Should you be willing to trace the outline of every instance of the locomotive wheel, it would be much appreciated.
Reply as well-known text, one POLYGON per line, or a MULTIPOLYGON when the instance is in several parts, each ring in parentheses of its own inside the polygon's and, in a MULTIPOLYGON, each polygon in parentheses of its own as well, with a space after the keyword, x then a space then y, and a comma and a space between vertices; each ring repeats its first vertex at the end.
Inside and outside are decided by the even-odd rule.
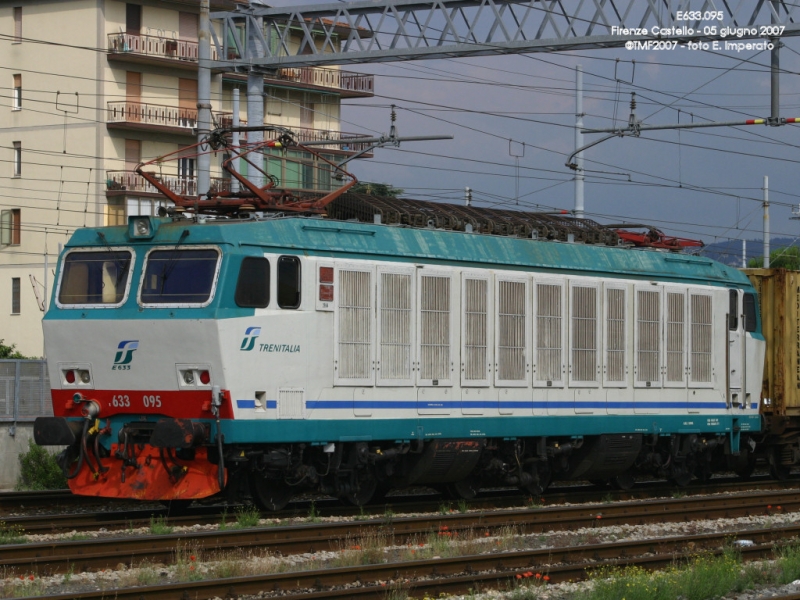
POLYGON ((478 478, 468 477, 462 480, 447 484, 446 489, 449 495, 454 498, 459 499, 470 500, 475 498, 480 488, 479 482, 478 478))
POLYGON ((633 476, 628 470, 622 473, 611 478, 610 481, 613 487, 619 490, 628 491, 632 489, 635 484, 635 480, 633 476))
POLYGON ((685 467, 673 468, 669 478, 679 487, 685 487, 689 485, 692 480, 693 476, 691 472, 685 467))
POLYGON ((544 464, 543 466, 541 465, 536 469, 538 477, 538 481, 520 487, 520 489, 533 496, 537 496, 543 493, 548 487, 551 480, 551 473, 548 465, 544 464))
POLYGON ((364 506, 372 500, 376 493, 378 486, 378 482, 373 478, 360 480, 358 483, 359 489, 345 494, 343 498, 348 503, 354 506, 364 506))
POLYGON ((264 510, 271 511, 277 511, 283 509, 291 499, 293 494, 293 490, 281 480, 263 477, 256 473, 251 478, 251 485, 254 499, 258 507, 264 510))
POLYGON ((770 473, 771 477, 784 482, 790 476, 790 467, 785 465, 780 464, 781 447, 774 447, 769 460, 770 473))

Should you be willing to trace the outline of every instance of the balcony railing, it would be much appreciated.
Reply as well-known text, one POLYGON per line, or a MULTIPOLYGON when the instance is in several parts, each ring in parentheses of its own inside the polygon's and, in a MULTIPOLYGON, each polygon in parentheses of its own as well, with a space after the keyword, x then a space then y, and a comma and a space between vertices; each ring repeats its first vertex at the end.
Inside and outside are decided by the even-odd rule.
MULTIPOLYGON (((126 33, 113 33, 108 35, 108 49, 110 53, 120 54, 126 53, 193 62, 198 62, 198 42, 157 36, 126 33)), ((211 60, 217 60, 216 48, 212 45, 211 50, 211 60)))
MULTIPOLYGON (((131 54, 198 63, 198 42, 156 36, 126 33, 113 33, 108 35, 108 51, 113 54, 131 54)), ((333 89, 360 94, 374 95, 374 75, 317 67, 281 68, 275 77, 267 77, 270 79, 333 89)), ((211 60, 218 60, 216 49, 212 44, 211 49, 211 60)), ((239 57, 234 53, 226 58, 233 60, 239 57)))
MULTIPOLYGON (((106 191, 121 191, 141 193, 151 193, 156 194, 161 193, 141 176, 131 171, 107 171, 106 176, 106 191)), ((197 182, 194 176, 161 175, 160 178, 170 190, 180 195, 192 196, 197 194, 197 182)), ((211 177, 211 191, 230 191, 230 180, 226 178, 211 177)))
POLYGON ((278 70, 277 76, 278 80, 336 89, 340 90, 370 94, 374 94, 374 76, 335 69, 330 69, 315 67, 301 67, 299 68, 287 68, 278 70))
POLYGON ((190 129, 197 127, 197 110, 172 106, 123 101, 108 102, 108 123, 123 123, 149 125, 190 129))

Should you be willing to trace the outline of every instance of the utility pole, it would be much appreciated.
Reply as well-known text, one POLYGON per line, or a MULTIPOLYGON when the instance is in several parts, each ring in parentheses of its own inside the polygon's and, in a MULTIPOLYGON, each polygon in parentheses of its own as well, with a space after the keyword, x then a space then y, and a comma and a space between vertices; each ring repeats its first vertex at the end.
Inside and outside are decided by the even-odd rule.
MULTIPOLYGON (((209 9, 210 0, 201 0, 200 7, 200 14, 198 43, 198 90, 197 107, 198 111, 197 126, 197 139, 199 144, 207 139, 210 133, 211 123, 211 82, 210 63, 211 55, 210 51, 211 39, 209 9)), ((197 197, 208 194, 210 187, 210 161, 209 146, 200 146, 197 161, 198 174, 197 179, 197 197)))
MULTIPOLYGON (((247 86, 247 126, 252 127, 261 127, 264 123, 264 77, 257 69, 252 68, 248 71, 247 86)), ((248 32, 247 51, 252 57, 262 57, 266 55, 265 49, 260 42, 255 28, 251 27, 248 32)), ((259 145, 265 139, 263 130, 248 131, 247 146, 259 145)), ((264 176, 258 169, 248 169, 248 177, 253 184, 258 187, 264 187, 264 176)), ((263 18, 257 18, 256 23, 259 31, 263 31, 263 18)), ((263 168, 263 160, 253 156, 252 160, 257 161, 258 168, 263 168)))
MULTIPOLYGON (((237 153, 240 145, 240 133, 237 129, 240 125, 239 115, 240 109, 240 92, 238 87, 233 88, 232 105, 232 145, 237 153)), ((230 180, 231 192, 239 192, 239 182, 235 177, 231 177, 230 180)), ((240 159, 235 159, 234 163, 234 167, 237 172, 241 172, 240 167, 240 159)))
POLYGON ((770 264, 770 233, 769 210, 768 180, 768 176, 764 175, 763 198, 763 208, 764 212, 763 217, 763 268, 769 268, 770 264))
MULTIPOLYGON (((780 65, 779 55, 780 41, 780 37, 774 37, 770 39, 774 46, 771 52, 771 115, 770 120, 772 125, 778 125, 780 117, 780 101, 779 97, 780 83, 779 75, 780 65)), ((780 7, 780 0, 771 0, 771 22, 774 26, 779 23, 778 16, 778 11, 780 7)))
POLYGON ((583 72, 582 65, 576 65, 576 116, 575 147, 577 152, 575 156, 575 186, 574 213, 575 218, 581 219, 584 218, 584 182, 585 178, 583 152, 579 150, 583 147, 584 143, 582 129, 583 131, 583 72))

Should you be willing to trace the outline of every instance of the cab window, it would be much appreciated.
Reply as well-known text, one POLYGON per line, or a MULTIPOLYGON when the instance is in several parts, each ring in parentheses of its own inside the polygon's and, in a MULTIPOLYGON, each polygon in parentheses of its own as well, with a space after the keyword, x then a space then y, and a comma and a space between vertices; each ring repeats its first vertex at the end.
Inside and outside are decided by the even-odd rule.
POLYGON ((219 254, 216 249, 202 249, 174 248, 173 249, 155 250, 149 253, 146 261, 140 296, 142 304, 205 304, 210 300, 214 284, 219 254))
POLYGON ((752 293, 745 293, 743 297, 743 310, 745 318, 745 330, 748 332, 755 332, 757 328, 757 307, 755 295, 752 293))
POLYGON ((128 285, 132 252, 125 250, 117 251, 72 251, 64 257, 58 300, 60 305, 119 305, 123 302, 128 285))
POLYGON ((235 295, 235 302, 239 307, 267 308, 269 302, 269 291, 270 263, 265 257, 245 257, 240 268, 235 295))
POLYGON ((301 267, 299 258, 292 256, 282 256, 278 259, 277 268, 277 298, 279 307, 286 309, 295 309, 300 306, 301 298, 301 267))
POLYGON ((738 328, 738 317, 739 313, 738 304, 738 290, 729 290, 729 330, 734 331, 738 328))

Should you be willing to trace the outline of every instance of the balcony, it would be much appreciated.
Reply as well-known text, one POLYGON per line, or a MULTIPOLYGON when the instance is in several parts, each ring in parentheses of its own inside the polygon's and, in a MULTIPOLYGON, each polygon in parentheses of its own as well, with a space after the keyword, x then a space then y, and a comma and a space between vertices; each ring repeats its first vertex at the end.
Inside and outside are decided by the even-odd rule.
POLYGON ((372 97, 374 93, 374 76, 335 69, 330 69, 315 67, 302 67, 300 68, 291 68, 279 69, 275 78, 266 74, 265 79, 268 83, 276 82, 278 84, 286 83, 310 87, 329 89, 334 89, 340 92, 343 97, 372 97))
MULTIPOLYGON (((108 196, 121 195, 152 194, 160 195, 160 192, 140 175, 130 171, 106 171, 106 190, 108 196)), ((159 177, 170 190, 180 195, 193 196, 197 194, 197 182, 195 177, 168 175, 159 177)), ((211 177, 211 191, 230 191, 230 180, 226 178, 211 177)))
MULTIPOLYGON (((113 33, 108 35, 108 43, 109 59, 137 63, 146 63, 161 62, 177 68, 196 70, 198 61, 198 42, 157 36, 123 33, 113 33)), ((374 76, 335 69, 329 69, 317 67, 294 68, 280 69, 275 76, 265 76, 266 81, 275 85, 293 85, 307 89, 314 88, 338 91, 342 97, 372 97, 374 93, 374 76)), ((216 49, 212 44, 211 51, 211 60, 218 60, 216 49)), ((238 55, 232 54, 227 59, 237 59, 238 55)), ((238 75, 229 75, 236 79, 238 75)))
MULTIPOLYGON (((175 135, 196 136, 197 118, 197 110, 172 106, 137 102, 118 101, 108 103, 108 110, 107 125, 112 128, 134 129, 166 132, 175 135)), ((218 123, 227 116, 227 127, 231 124, 230 113, 220 113, 212 112, 212 123, 218 123)))

